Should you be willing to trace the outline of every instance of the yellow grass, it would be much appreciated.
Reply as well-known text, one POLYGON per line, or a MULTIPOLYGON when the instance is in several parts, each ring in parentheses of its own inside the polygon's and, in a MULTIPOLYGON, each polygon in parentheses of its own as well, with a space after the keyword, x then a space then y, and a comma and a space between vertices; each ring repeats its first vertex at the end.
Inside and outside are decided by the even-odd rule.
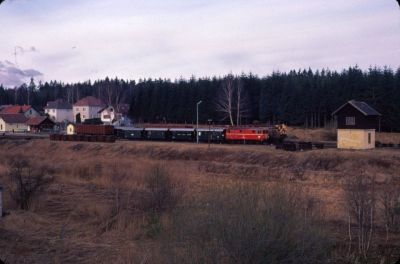
MULTIPOLYGON (((287 134, 289 138, 296 139, 304 141, 336 141, 336 129, 327 129, 321 128, 311 129, 307 129, 296 127, 287 127, 287 134)), ((383 143, 390 144, 388 143, 396 144, 400 144, 400 133, 376 132, 376 141, 383 143)))
MULTIPOLYGON (((143 222, 140 215, 128 215, 118 218, 116 224, 104 232, 104 225, 109 219, 110 212, 115 202, 115 190, 120 190, 124 203, 135 204, 136 195, 144 188, 143 175, 148 168, 155 164, 164 164, 177 181, 186 183, 186 195, 196 195, 211 186, 228 184, 239 181, 254 182, 265 186, 278 183, 304 186, 309 192, 324 204, 328 217, 332 223, 344 223, 334 226, 341 235, 346 234, 346 213, 341 185, 347 175, 364 171, 368 174, 376 176, 378 185, 393 177, 400 188, 400 151, 392 150, 350 151, 331 149, 292 153, 276 150, 272 146, 212 145, 209 149, 207 144, 123 141, 115 143, 55 142, 47 140, 33 140, 31 141, 0 141, 0 166, 1 182, 7 183, 7 159, 15 155, 24 155, 37 165, 47 165, 55 168, 55 180, 47 190, 35 201, 31 211, 25 212, 19 211, 5 192, 5 210, 11 214, 0 221, 0 258, 31 263, 125 263, 126 259, 144 255, 157 245, 157 241, 144 238, 141 226, 143 222)), ((290 133, 300 136, 306 134, 293 128, 290 133)), ((312 131, 313 137, 321 132, 312 131)))

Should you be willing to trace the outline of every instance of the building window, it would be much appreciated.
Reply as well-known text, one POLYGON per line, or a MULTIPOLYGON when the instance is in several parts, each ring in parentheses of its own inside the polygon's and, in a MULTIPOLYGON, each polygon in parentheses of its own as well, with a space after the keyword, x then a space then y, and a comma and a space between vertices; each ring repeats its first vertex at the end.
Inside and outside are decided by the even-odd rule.
POLYGON ((346 117, 346 125, 350 126, 354 126, 355 124, 355 117, 346 117))
POLYGON ((371 133, 368 133, 368 144, 371 144, 371 133))
POLYGON ((79 108, 77 106, 76 111, 79 111, 79 108))
POLYGON ((83 115, 82 116, 85 120, 85 115, 83 115))
POLYGON ((82 108, 82 111, 85 111, 85 108, 82 108))

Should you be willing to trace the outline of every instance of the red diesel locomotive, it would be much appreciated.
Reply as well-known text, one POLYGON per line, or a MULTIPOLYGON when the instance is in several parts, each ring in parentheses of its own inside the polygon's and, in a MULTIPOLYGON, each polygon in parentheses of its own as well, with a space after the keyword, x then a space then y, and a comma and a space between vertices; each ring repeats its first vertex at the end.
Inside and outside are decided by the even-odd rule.
POLYGON ((256 143, 266 143, 269 138, 269 133, 268 129, 264 128, 234 128, 230 129, 225 129, 225 139, 227 142, 256 143))

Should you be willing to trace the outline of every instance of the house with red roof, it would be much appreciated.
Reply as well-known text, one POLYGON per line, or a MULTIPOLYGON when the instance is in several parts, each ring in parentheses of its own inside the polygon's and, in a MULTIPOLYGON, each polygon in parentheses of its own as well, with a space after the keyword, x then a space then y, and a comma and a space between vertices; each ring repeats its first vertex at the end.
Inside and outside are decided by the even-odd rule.
POLYGON ((28 119, 23 113, 11 114, 1 114, 0 112, 0 132, 24 132, 28 131, 28 127, 27 123, 28 119))
POLYGON ((5 106, 2 110, 1 108, 0 114, 22 114, 26 117, 28 118, 38 116, 40 116, 39 112, 35 110, 32 106, 28 105, 8 105, 10 106, 5 106))
POLYGON ((99 111, 105 107, 106 105, 101 100, 97 98, 92 96, 88 96, 76 102, 73 106, 73 112, 74 122, 83 122, 87 119, 97 118, 101 118, 100 117, 99 111))

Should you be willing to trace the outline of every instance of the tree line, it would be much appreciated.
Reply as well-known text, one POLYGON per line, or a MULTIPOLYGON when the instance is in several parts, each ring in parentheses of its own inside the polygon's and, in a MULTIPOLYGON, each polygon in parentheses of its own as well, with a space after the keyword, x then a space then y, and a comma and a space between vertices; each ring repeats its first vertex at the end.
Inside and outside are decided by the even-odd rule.
POLYGON ((72 103, 85 96, 91 95, 101 98, 106 104, 130 103, 130 116, 137 122, 187 123, 191 124, 196 122, 196 102, 203 101, 199 106, 199 121, 204 124, 211 119, 213 123, 237 125, 260 123, 266 124, 284 123, 291 125, 310 127, 326 127, 332 125, 331 113, 342 104, 352 99, 365 101, 382 113, 381 127, 386 131, 400 131, 400 69, 394 70, 388 67, 380 68, 375 67, 364 71, 355 66, 342 71, 320 70, 294 70, 287 72, 276 72, 262 77, 252 74, 232 75, 183 79, 141 79, 137 81, 117 78, 107 78, 100 80, 75 83, 64 83, 55 81, 35 83, 33 79, 29 83, 7 89, 0 85, 0 104, 29 104, 41 110, 48 101, 62 98, 72 103))

